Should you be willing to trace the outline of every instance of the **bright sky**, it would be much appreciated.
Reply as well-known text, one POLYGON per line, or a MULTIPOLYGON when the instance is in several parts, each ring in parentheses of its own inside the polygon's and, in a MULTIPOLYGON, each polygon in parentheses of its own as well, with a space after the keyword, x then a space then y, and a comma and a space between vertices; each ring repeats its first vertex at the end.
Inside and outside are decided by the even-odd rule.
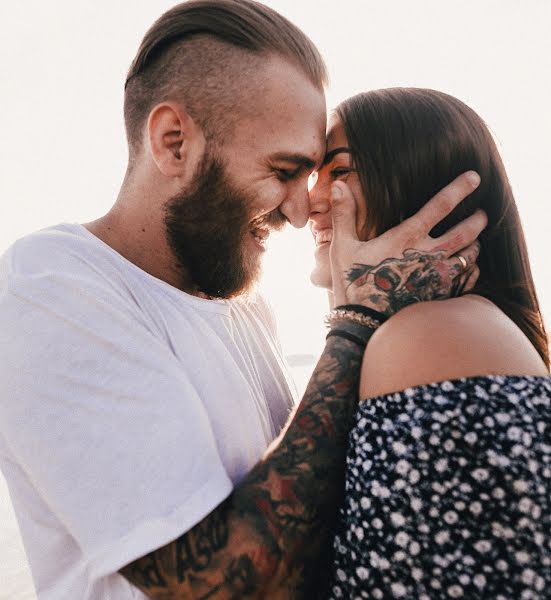
MULTIPOLYGON (((551 153, 548 146, 551 139, 551 3, 547 0, 415 0, 362 0, 318 1, 275 0, 267 2, 303 28, 319 46, 329 65, 332 83, 328 96, 328 107, 359 91, 390 86, 419 86, 437 88, 460 97, 480 113, 494 132, 507 165, 525 227, 536 281, 545 311, 551 321, 551 275, 547 247, 551 226, 551 153)), ((173 2, 162 0, 89 1, 85 0, 28 0, 24 2, 2 2, 0 9, 0 48, 3 57, 0 126, 2 132, 0 194, 3 209, 0 224, 0 251, 24 233, 62 221, 88 221, 104 213, 113 203, 124 172, 126 155, 122 115, 122 93, 124 76, 145 29, 173 2)), ((312 288, 307 277, 312 265, 312 241, 307 231, 289 231, 273 241, 266 261, 264 285, 277 313, 286 354, 316 354, 321 346, 325 294, 312 288)))

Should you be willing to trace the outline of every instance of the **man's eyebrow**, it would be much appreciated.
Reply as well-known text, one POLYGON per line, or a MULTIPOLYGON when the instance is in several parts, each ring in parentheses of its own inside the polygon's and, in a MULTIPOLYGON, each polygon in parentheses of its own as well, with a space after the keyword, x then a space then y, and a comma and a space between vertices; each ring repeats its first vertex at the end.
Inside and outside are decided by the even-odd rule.
POLYGON ((282 153, 277 153, 271 156, 272 161, 290 162, 302 167, 308 170, 313 170, 316 166, 317 162, 308 156, 298 153, 290 153, 280 152, 282 153))
POLYGON ((322 165, 323 166, 327 164, 338 154, 343 153, 347 153, 349 154, 353 151, 348 147, 338 147, 333 149, 325 155, 322 165))

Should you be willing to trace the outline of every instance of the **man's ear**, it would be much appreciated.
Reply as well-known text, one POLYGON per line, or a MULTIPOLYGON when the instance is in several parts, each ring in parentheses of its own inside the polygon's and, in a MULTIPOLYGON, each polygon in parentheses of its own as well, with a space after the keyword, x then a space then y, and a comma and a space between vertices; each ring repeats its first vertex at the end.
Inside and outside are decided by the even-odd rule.
POLYGON ((203 153, 205 141, 202 131, 183 107, 176 103, 170 102, 165 102, 154 107, 150 113, 147 124, 147 135, 152 158, 160 172, 167 177, 173 177, 184 178, 195 171, 196 161, 203 153))

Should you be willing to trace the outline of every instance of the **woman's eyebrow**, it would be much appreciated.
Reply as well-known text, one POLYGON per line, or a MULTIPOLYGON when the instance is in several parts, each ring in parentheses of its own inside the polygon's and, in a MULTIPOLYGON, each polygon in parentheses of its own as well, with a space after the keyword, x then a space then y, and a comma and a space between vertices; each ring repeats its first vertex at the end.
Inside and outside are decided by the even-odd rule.
POLYGON ((346 153, 350 154, 352 152, 350 148, 348 147, 338 147, 333 149, 325 155, 322 165, 323 166, 327 164, 338 154, 342 153, 346 153))

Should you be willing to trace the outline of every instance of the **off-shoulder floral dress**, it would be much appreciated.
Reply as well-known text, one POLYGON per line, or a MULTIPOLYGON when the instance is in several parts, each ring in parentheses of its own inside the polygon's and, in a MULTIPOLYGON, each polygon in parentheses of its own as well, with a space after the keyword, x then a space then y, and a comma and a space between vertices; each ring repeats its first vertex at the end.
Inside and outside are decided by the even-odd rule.
POLYGON ((345 503, 341 510, 334 545, 334 560, 329 599, 431 599, 537 600, 551 598, 551 377, 485 376, 425 385, 361 402, 351 434, 347 459, 345 503))

